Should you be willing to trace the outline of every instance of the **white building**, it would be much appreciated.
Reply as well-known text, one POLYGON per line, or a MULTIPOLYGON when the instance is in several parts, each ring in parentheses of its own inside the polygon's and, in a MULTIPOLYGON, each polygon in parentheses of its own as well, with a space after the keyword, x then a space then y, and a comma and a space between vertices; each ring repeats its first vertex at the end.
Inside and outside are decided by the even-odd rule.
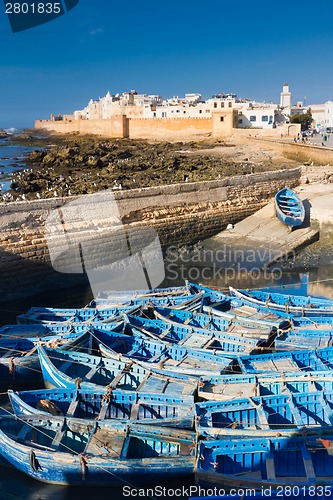
POLYGON ((324 126, 327 128, 332 128, 333 126, 333 102, 331 101, 327 101, 324 106, 325 114, 325 121, 324 126))
MULTIPOLYGON (((129 117, 138 117, 154 119, 173 118, 211 118, 214 112, 224 110, 237 110, 239 114, 238 123, 238 128, 259 128, 263 129, 274 128, 279 125, 285 123, 287 119, 275 103, 257 102, 246 99, 239 99, 236 94, 226 94, 222 92, 203 102, 202 95, 198 93, 189 93, 182 97, 176 96, 163 100, 161 96, 153 94, 139 94, 135 89, 131 91, 113 95, 109 92, 103 97, 96 101, 91 100, 84 109, 74 112, 75 119, 109 119, 114 115, 125 115, 129 117)), ((285 104, 290 103, 291 97, 288 85, 284 85, 281 100, 285 104)), ((284 113, 289 109, 285 108, 284 113)))

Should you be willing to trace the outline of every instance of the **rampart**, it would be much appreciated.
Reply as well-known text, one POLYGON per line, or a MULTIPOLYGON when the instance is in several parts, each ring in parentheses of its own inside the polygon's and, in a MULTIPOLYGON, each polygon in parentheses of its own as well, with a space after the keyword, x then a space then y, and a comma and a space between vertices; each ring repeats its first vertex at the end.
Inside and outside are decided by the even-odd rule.
POLYGON ((187 117, 165 118, 148 118, 128 117, 124 115, 115 115, 108 119, 80 119, 68 118, 61 120, 36 120, 35 129, 43 129, 61 134, 77 133, 82 134, 94 134, 106 137, 157 140, 196 140, 209 137, 216 138, 225 138, 233 136, 240 137, 247 137, 252 136, 278 138, 282 135, 294 137, 300 132, 300 125, 284 125, 274 129, 257 129, 253 128, 245 129, 237 128, 237 113, 234 109, 229 112, 225 111, 213 112, 211 117, 187 117))

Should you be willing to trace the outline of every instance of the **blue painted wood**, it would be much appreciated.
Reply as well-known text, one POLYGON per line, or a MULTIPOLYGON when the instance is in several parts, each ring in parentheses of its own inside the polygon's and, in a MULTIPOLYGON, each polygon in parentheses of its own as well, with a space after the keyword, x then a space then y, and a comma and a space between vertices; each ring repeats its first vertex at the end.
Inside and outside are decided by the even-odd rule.
POLYGON ((193 474, 195 463, 195 434, 189 431, 165 428, 160 429, 154 426, 137 425, 131 422, 129 426, 113 421, 111 427, 110 422, 86 424, 82 421, 78 424, 56 417, 36 418, 16 419, 4 416, 0 421, 0 454, 17 469, 33 478, 43 482, 62 485, 121 486, 125 484, 144 484, 161 477, 176 477, 193 474))
POLYGON ((237 363, 236 370, 246 373, 279 372, 300 371, 320 371, 331 370, 333 367, 333 346, 321 349, 313 350, 301 350, 292 352, 265 354, 258 356, 251 356, 239 355, 237 363))
POLYGON ((333 485, 333 478, 331 472, 333 464, 333 456, 329 443, 333 443, 333 432, 331 427, 327 432, 327 436, 323 437, 323 432, 320 428, 317 434, 291 437, 242 437, 242 439, 229 438, 199 442, 197 469, 196 475, 200 485, 223 485, 227 488, 239 486, 258 489, 262 487, 292 486, 333 485))
POLYGON ((286 187, 285 187, 276 194, 275 199, 275 205, 277 218, 282 222, 287 225, 291 227, 296 227, 301 225, 304 221, 305 215, 305 211, 304 206, 301 200, 297 194, 292 190, 286 187))
POLYGON ((295 431, 304 436, 304 429, 308 434, 312 431, 318 432, 318 428, 332 427, 333 421, 333 391, 325 391, 324 395, 321 391, 314 391, 295 393, 290 392, 287 389, 278 395, 269 395, 257 397, 240 398, 224 401, 213 401, 196 404, 196 424, 198 433, 218 437, 226 435, 247 435, 258 436, 259 430, 261 435, 271 435, 276 437, 277 433, 284 435, 295 435, 295 431))
POLYGON ((208 400, 231 401, 231 400, 245 397, 249 398, 263 396, 281 395, 291 393, 306 393, 320 391, 333 391, 333 373, 330 369, 326 371, 292 372, 284 372, 282 375, 278 372, 264 372, 256 375, 242 374, 225 375, 218 377, 201 377, 198 388, 198 396, 204 400, 208 400))
POLYGON ((141 333, 146 336, 153 335, 155 339, 164 341, 200 350, 214 350, 217 354, 246 352, 249 353, 256 348, 259 339, 238 335, 233 335, 229 333, 187 325, 183 323, 174 322, 170 320, 165 321, 160 319, 152 319, 130 315, 126 315, 130 327, 133 327, 133 331, 141 333))
POLYGON ((240 291, 252 297, 269 306, 272 304, 285 306, 287 304, 292 307, 297 307, 295 306, 303 307, 301 306, 314 308, 321 307, 328 307, 333 308, 333 300, 330 299, 312 296, 297 295, 273 292, 269 292, 264 290, 252 290, 249 289, 240 291))
POLYGON ((191 295, 192 291, 192 287, 190 283, 186 281, 184 286, 149 289, 133 290, 125 290, 121 291, 113 290, 103 290, 98 293, 97 298, 117 300, 132 300, 138 298, 149 296, 160 296, 160 297, 176 295, 191 295))
MULTIPOLYGON (((185 308, 191 310, 200 309, 202 305, 204 297, 204 293, 202 290, 201 292, 189 295, 172 295, 158 296, 150 295, 146 297, 138 297, 122 305, 130 305, 135 306, 151 304, 152 305, 156 305, 181 308, 185 308)), ((89 305, 89 307, 97 308, 104 307, 109 307, 119 304, 111 299, 95 298, 89 305)))
MULTIPOLYGON (((208 332, 213 331, 214 335, 218 336, 218 332, 227 332, 229 340, 236 339, 238 336, 243 337, 257 338, 263 340, 268 340, 272 328, 267 324, 257 324, 253 322, 243 326, 241 323, 211 314, 192 312, 167 308, 154 308, 154 314, 155 318, 171 324, 180 324, 187 327, 204 328, 208 332)), ((311 347, 315 349, 332 345, 333 339, 333 327, 324 327, 316 329, 300 328, 278 329, 274 344, 275 350, 292 350, 297 348, 301 348, 305 349, 311 347)))
POLYGON ((136 420, 146 424, 192 429, 194 422, 194 395, 172 395, 157 393, 158 394, 129 391, 98 389, 91 391, 60 389, 25 391, 18 392, 8 391, 8 395, 15 415, 20 416, 32 416, 38 414, 52 415, 91 420, 106 420, 115 419, 125 421, 136 420))
POLYGON ((140 310, 142 306, 124 305, 118 305, 118 306, 106 308, 95 308, 67 309, 36 307, 31 308, 25 313, 18 316, 17 320, 19 324, 46 324, 51 326, 54 324, 62 323, 69 324, 64 326, 70 327, 72 323, 73 325, 87 322, 92 323, 107 323, 120 320, 118 319, 124 311, 133 314, 137 314, 140 310))
POLYGON ((103 358, 73 351, 68 352, 59 350, 49 349, 38 346, 39 357, 45 385, 48 388, 62 388, 75 389, 79 387, 83 390, 95 390, 97 386, 107 386, 113 390, 117 389, 156 393, 190 395, 195 393, 197 389, 197 379, 178 373, 175 369, 172 373, 162 369, 153 371, 137 362, 120 359, 103 358), (93 376, 86 378, 87 374, 93 372, 93 376))
MULTIPOLYGON (((280 303, 273 301, 267 296, 265 301, 263 301, 261 296, 250 291, 241 290, 237 290, 231 287, 230 288, 230 293, 241 300, 246 304, 258 307, 259 308, 268 308, 274 312, 291 314, 294 315, 305 315, 310 317, 323 316, 333 316, 333 307, 331 303, 325 304, 320 303, 316 304, 314 303, 298 305, 296 298, 292 298, 290 302, 286 299, 284 303, 280 303)), ((283 298, 281 298, 281 302, 283 302, 283 298)))

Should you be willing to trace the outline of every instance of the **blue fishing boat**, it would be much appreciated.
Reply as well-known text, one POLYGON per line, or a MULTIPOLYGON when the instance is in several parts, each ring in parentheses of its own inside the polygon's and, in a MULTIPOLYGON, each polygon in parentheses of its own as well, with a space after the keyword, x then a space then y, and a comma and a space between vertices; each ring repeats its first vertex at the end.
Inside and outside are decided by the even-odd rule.
POLYGON ((284 306, 288 304, 293 307, 309 307, 314 309, 318 307, 333 308, 333 300, 326 298, 312 296, 296 295, 283 293, 271 292, 263 290, 253 290, 249 289, 247 290, 241 290, 241 292, 245 292, 248 296, 252 297, 262 303, 263 305, 266 304, 270 307, 270 305, 279 305, 284 306))
POLYGON ((227 319, 211 314, 183 311, 167 308, 154 308, 152 312, 155 318, 163 321, 172 325, 179 324, 188 327, 192 327, 199 328, 210 331, 217 337, 223 332, 227 333, 229 339, 244 338, 249 338, 267 341, 267 346, 272 346, 276 350, 280 350, 297 349, 302 348, 307 349, 311 347, 315 349, 332 345, 333 341, 333 324, 315 328, 292 328, 291 325, 279 325, 284 328, 270 327, 267 323, 265 327, 261 324, 255 328, 255 323, 250 323, 250 327, 245 327, 239 322, 233 323, 233 320, 228 321, 227 319), (269 337, 275 342, 268 342, 269 337), (271 334, 275 331, 276 335, 271 334))
POLYGON ((308 434, 314 430, 318 433, 318 428, 322 429, 326 427, 332 428, 333 422, 333 391, 316 391, 301 393, 291 393, 287 390, 279 395, 269 395, 258 397, 250 397, 223 401, 210 401, 196 404, 196 424, 197 432, 201 435, 213 436, 216 438, 228 435, 248 436, 269 435, 274 436, 278 433, 282 435, 308 434))
POLYGON ((51 341, 57 346, 63 341, 58 336, 51 332, 41 325, 32 325, 26 326, 14 325, 10 325, 0 328, 0 385, 1 389, 6 389, 9 387, 18 387, 41 383, 42 379, 36 347, 36 343, 47 343, 51 341))
POLYGON ((226 332, 216 331, 192 326, 170 321, 166 321, 159 319, 152 320, 148 318, 129 315, 126 315, 129 327, 133 327, 133 331, 160 342, 169 342, 185 348, 206 351, 213 351, 220 355, 224 353, 228 354, 244 352, 249 354, 257 348, 258 339, 243 336, 232 335, 226 332))
POLYGON ((285 297, 281 296, 279 301, 276 293, 274 298, 269 296, 271 294, 256 293, 246 290, 237 290, 231 287, 230 288, 230 293, 244 302, 250 305, 254 305, 260 308, 267 308, 277 312, 286 312, 287 314, 309 316, 333 316, 333 306, 331 302, 323 303, 314 303, 305 304, 305 302, 299 301, 295 298, 297 296, 290 296, 290 301, 285 297), (265 301, 261 300, 265 297, 265 301))
POLYGON ((132 300, 118 303, 116 300, 101 298, 95 298, 88 306, 92 308, 99 308, 112 307, 120 305, 136 306, 151 305, 156 306, 154 305, 173 307, 191 310, 201 309, 204 297, 204 293, 202 290, 201 292, 189 295, 168 295, 156 296, 152 295, 137 297, 132 300))
MULTIPOLYGON (((263 334, 267 334, 273 326, 279 327, 278 323, 272 323, 270 324, 266 322, 258 323, 249 321, 247 324, 237 321, 234 316, 228 316, 228 314, 220 316, 203 312, 189 311, 185 310, 173 309, 165 307, 155 307, 152 312, 155 318, 163 321, 174 322, 208 330, 223 331, 227 331, 232 334, 236 333, 240 335, 260 338, 263 334)), ((133 316, 138 314, 129 312, 128 314, 133 316)))
POLYGON ((103 427, 97 420, 94 424, 76 423, 66 419, 47 416, 46 418, 35 416, 35 418, 23 418, 1 417, 0 422, 0 454, 15 468, 34 479, 51 484, 78 486, 122 486, 126 484, 136 485, 148 483, 162 476, 166 478, 176 478, 194 473, 196 444, 195 434, 190 431, 137 424, 124 425, 115 421, 112 426, 103 427))
POLYGON ((198 379, 178 374, 176 370, 171 374, 161 368, 154 372, 134 360, 125 362, 122 358, 118 360, 71 351, 64 351, 44 348, 38 345, 40 364, 46 388, 61 388, 89 390, 95 391, 98 386, 107 387, 113 390, 118 389, 149 393, 193 395, 197 391, 198 379))
POLYGON ((173 344, 154 339, 147 339, 137 331, 133 329, 131 335, 126 335, 115 332, 105 332, 99 331, 87 332, 70 343, 62 347, 61 350, 82 351, 88 354, 96 354, 98 350, 103 357, 118 360, 122 360, 127 363, 134 362, 154 371, 163 370, 164 373, 172 375, 174 372, 185 375, 194 376, 199 376, 209 373, 221 374, 226 371, 233 360, 232 354, 230 357, 224 352, 216 352, 209 350, 189 348, 178 344, 173 344))
POLYGON ((58 416, 69 418, 104 421, 109 420, 136 421, 149 424, 190 429, 194 426, 194 395, 181 395, 156 394, 96 388, 88 391, 61 389, 41 390, 14 392, 9 389, 8 394, 15 416, 31 416, 39 414, 58 416))
POLYGON ((199 382, 198 387, 198 397, 202 400, 211 400, 231 402, 236 399, 243 398, 249 398, 263 396, 281 395, 295 393, 308 393, 320 391, 333 392, 333 370, 327 370, 325 371, 294 372, 274 373, 269 372, 255 375, 241 374, 225 375, 217 377, 202 377, 199 382))
MULTIPOLYGON (((76 344, 73 339, 80 338, 82 334, 92 327, 87 324, 76 323, 70 326, 68 325, 54 323, 46 325, 11 325, 0 328, 0 387, 6 389, 9 387, 33 386, 41 383, 42 377, 36 345, 47 345, 51 347, 62 347, 68 344, 67 349, 77 349, 80 341, 76 344), (74 342, 71 348, 71 342, 74 342)), ((123 322, 106 324, 102 322, 103 331, 123 331, 123 322)), ((100 325, 96 322, 95 326, 100 325)))
POLYGON ((27 312, 22 314, 17 317, 17 322, 22 325, 25 324, 39 324, 56 325, 60 323, 69 324, 88 323, 110 323, 114 321, 120 321, 122 312, 126 312, 132 314, 138 314, 141 309, 141 306, 126 305, 120 305, 115 307, 103 308, 95 308, 67 309, 40 307, 36 307, 30 308, 27 312))
POLYGON ((302 350, 291 352, 264 354, 257 356, 251 356, 239 355, 237 360, 234 361, 236 371, 249 374, 254 373, 272 372, 273 373, 279 372, 281 373, 293 371, 321 371, 332 370, 333 366, 333 347, 326 347, 326 348, 314 350, 302 350))
POLYGON ((287 225, 292 228, 299 226, 304 222, 305 216, 305 211, 303 203, 297 194, 292 190, 286 187, 281 190, 275 195, 275 205, 277 218, 283 223, 287 225))
POLYGON ((138 298, 147 297, 154 297, 179 296, 183 295, 184 296, 193 294, 191 284, 187 281, 185 281, 185 285, 181 286, 160 288, 151 289, 123 290, 106 290, 100 291, 97 295, 96 299, 107 299, 117 301, 123 301, 134 300, 138 298))
POLYGON ((305 487, 319 485, 333 485, 332 469, 333 465, 333 432, 331 428, 331 435, 323 436, 319 429, 317 435, 289 437, 253 437, 238 439, 234 437, 208 441, 207 440, 199 442, 196 475, 200 485, 222 485, 226 488, 252 488, 256 489, 292 486, 305 487))

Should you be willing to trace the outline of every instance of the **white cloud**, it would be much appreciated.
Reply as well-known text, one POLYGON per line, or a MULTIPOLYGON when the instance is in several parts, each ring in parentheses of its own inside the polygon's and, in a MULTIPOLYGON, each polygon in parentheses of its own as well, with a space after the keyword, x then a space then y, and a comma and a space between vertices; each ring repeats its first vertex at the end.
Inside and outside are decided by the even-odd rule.
POLYGON ((104 30, 101 28, 97 28, 95 29, 89 32, 91 33, 88 33, 92 36, 93 36, 100 33, 104 33, 104 30))

